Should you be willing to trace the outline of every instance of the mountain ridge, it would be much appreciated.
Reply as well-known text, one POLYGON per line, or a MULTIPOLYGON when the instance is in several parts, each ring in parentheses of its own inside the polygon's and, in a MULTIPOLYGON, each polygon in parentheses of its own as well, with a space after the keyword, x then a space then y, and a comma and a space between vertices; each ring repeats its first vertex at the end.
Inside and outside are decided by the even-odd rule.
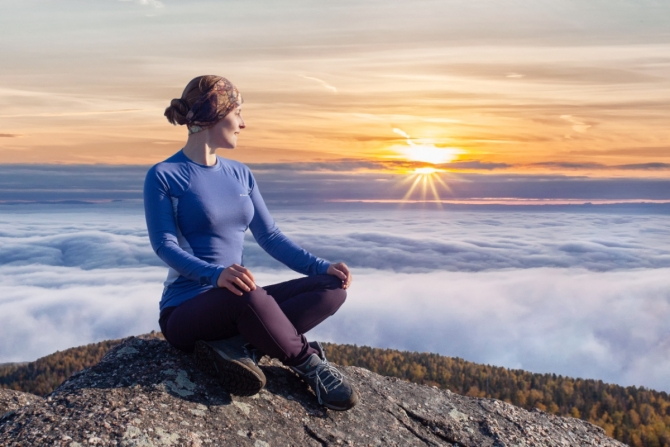
MULTIPOLYGON (((265 358, 261 363, 269 384, 258 395, 251 397, 230 396, 215 380, 195 368, 189 356, 176 350, 160 339, 132 337, 113 347, 99 363, 73 375, 45 398, 40 397, 4 414, 0 420, 0 445, 11 447, 47 445, 77 447, 88 445, 133 447, 180 446, 200 447, 210 445, 269 447, 278 445, 315 446, 349 445, 356 446, 512 446, 590 446, 619 447, 624 445, 608 437, 601 428, 579 419, 558 417, 539 410, 530 412, 498 400, 461 396, 449 391, 378 375, 362 368, 346 366, 341 369, 356 386, 361 396, 360 404, 348 412, 333 412, 320 407, 306 385, 278 361, 265 358)), ((24 393, 2 390, 0 396, 10 393, 22 398, 24 393)))

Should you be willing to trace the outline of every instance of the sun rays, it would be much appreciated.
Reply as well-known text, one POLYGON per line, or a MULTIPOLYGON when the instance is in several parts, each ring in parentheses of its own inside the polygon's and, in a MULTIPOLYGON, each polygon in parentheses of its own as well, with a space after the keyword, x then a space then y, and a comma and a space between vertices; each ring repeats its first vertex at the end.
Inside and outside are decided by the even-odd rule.
POLYGON ((433 166, 420 166, 409 172, 407 178, 401 181, 401 185, 410 184, 409 188, 400 202, 412 202, 416 201, 436 203, 440 208, 442 201, 439 190, 450 192, 450 188, 440 176, 447 171, 434 166, 450 163, 465 151, 452 147, 438 148, 431 142, 424 140, 420 143, 412 139, 410 135, 401 129, 393 128, 393 132, 403 137, 409 147, 393 147, 400 155, 408 161, 428 164, 433 166))
POLYGON ((421 167, 415 169, 402 183, 407 183, 412 182, 407 192, 400 202, 408 202, 412 200, 413 194, 420 193, 420 201, 437 203, 441 207, 441 200, 436 183, 438 183, 448 191, 450 190, 449 186, 444 182, 440 176, 441 170, 430 167, 421 167))

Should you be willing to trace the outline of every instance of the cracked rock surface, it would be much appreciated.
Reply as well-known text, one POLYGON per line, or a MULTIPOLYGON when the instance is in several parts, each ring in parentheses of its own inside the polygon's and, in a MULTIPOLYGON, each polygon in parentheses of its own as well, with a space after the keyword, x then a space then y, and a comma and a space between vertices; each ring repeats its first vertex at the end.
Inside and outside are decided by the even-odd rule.
POLYGON ((214 379, 195 368, 189 355, 179 352, 162 340, 131 338, 109 351, 100 363, 71 377, 45 399, 29 394, 0 389, 0 446, 53 446, 82 447, 91 445, 129 447, 182 446, 248 446, 259 447, 284 446, 508 446, 625 446, 606 436, 602 429, 579 419, 557 417, 540 411, 530 412, 497 400, 465 397, 446 391, 381 376, 357 367, 342 367, 342 371, 359 390, 360 404, 348 412, 328 411, 319 406, 313 394, 289 369, 266 358, 260 363, 268 379, 266 388, 254 397, 234 397, 225 392, 214 379))

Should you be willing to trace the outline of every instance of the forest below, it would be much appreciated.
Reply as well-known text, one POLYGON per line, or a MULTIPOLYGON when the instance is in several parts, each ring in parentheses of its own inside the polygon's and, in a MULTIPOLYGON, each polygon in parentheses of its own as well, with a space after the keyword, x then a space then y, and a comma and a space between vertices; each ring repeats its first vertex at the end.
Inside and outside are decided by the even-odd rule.
MULTIPOLYGON (((580 418, 604 428, 608 435, 634 447, 670 447, 670 399, 667 393, 650 390, 643 387, 623 387, 596 380, 576 379, 553 374, 540 374, 480 364, 441 355, 327 343, 325 347, 329 361, 337 364, 362 367, 382 375, 396 377, 416 383, 434 386, 467 396, 499 399, 529 410, 536 408, 556 415, 580 418)), ((110 340, 57 352, 29 363, 0 365, 0 387, 46 396, 72 374, 97 363, 119 340, 110 340)), ((160 338, 159 332, 150 335, 160 338)))

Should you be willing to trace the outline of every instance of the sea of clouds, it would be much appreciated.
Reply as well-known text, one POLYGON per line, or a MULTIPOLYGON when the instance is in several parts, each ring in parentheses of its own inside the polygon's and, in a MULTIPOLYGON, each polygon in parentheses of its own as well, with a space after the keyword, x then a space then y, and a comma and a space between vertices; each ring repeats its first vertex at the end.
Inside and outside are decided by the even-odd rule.
MULTIPOLYGON (((355 279, 345 306, 334 316, 312 331, 309 337, 329 341, 435 352, 483 363, 608 381, 625 385, 641 385, 669 392, 670 358, 670 216, 659 214, 549 212, 532 206, 525 211, 480 211, 391 208, 377 209, 371 205, 364 210, 278 211, 272 213, 283 231, 308 250, 327 259, 345 261, 352 267, 355 279)), ((142 210, 139 206, 114 203, 103 205, 3 205, 0 214, 0 362, 31 360, 58 350, 95 341, 157 330, 158 303, 167 270, 148 245, 142 210)), ((249 233, 245 248, 245 264, 252 269, 260 285, 282 281, 297 276, 261 251, 249 233)))

